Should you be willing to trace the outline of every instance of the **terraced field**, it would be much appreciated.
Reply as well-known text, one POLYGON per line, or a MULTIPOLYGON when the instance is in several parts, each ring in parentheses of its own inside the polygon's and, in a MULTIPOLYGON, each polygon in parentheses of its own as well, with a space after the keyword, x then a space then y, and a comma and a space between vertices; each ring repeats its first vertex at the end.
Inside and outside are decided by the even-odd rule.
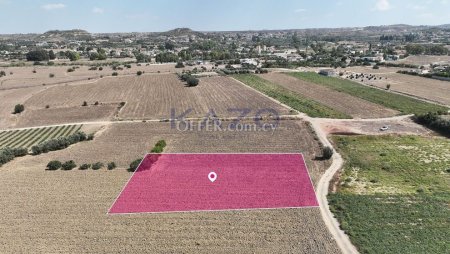
POLYGON ((44 141, 60 137, 67 136, 76 132, 81 129, 82 125, 62 125, 62 126, 35 128, 26 129, 18 130, 4 131, 0 132, 0 148, 8 147, 12 148, 16 148, 20 147, 29 148, 44 141))

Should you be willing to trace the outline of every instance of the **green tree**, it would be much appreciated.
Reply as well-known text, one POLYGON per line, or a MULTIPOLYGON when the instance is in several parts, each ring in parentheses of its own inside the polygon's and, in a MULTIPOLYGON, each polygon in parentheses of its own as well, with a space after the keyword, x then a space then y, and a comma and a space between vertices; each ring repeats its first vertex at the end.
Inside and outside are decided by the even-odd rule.
POLYGON ((18 105, 15 105, 14 110, 13 114, 14 112, 14 114, 18 114, 22 113, 25 109, 24 105, 20 104, 16 104, 18 105))
POLYGON ((70 61, 76 61, 80 59, 80 55, 76 52, 72 51, 66 51, 65 54, 66 57, 70 59, 70 61))
POLYGON ((130 162, 130 166, 128 170, 130 172, 135 172, 143 159, 144 158, 139 158, 141 159, 137 159, 131 163, 130 162))
POLYGON ((71 170, 77 167, 76 166, 76 165, 74 161, 73 160, 69 160, 71 161, 68 161, 62 164, 61 166, 62 170, 67 170, 65 171, 71 170))
POLYGON ((60 161, 54 160, 55 161, 50 161, 47 165, 47 170, 51 170, 52 171, 60 169, 62 167, 62 163, 60 161))
POLYGON ((51 58, 49 58, 49 53, 45 50, 35 50, 27 53, 26 56, 27 61, 33 61, 37 62, 42 61, 47 61, 51 58))

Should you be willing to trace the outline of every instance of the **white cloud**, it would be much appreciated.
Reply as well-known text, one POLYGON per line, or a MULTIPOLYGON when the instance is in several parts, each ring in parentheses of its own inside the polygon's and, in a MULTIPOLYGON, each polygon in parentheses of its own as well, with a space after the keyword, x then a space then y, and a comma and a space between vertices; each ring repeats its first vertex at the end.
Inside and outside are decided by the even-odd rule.
POLYGON ((57 4, 47 4, 40 7, 44 9, 45 10, 49 11, 51 10, 62 9, 66 7, 64 4, 60 3, 55 3, 57 4))
POLYGON ((299 8, 301 9, 297 9, 293 12, 298 13, 300 13, 308 11, 305 9, 299 8))
POLYGON ((392 7, 389 1, 390 0, 377 0, 375 7, 375 10, 382 11, 386 11, 391 9, 392 7))
POLYGON ((92 10, 93 13, 98 14, 103 14, 104 13, 104 9, 96 7, 95 6, 92 10))

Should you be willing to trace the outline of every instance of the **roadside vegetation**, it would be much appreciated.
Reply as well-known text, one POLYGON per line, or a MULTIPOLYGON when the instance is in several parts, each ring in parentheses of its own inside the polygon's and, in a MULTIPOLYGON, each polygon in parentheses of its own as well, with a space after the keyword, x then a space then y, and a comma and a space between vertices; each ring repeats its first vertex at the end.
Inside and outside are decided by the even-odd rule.
POLYGON ((443 106, 436 105, 405 96, 361 85, 355 82, 338 78, 324 76, 311 72, 301 73, 297 72, 295 73, 287 73, 287 74, 300 79, 320 85, 326 86, 335 90, 346 93, 389 108, 397 110, 404 114, 417 114, 415 115, 425 114, 430 112, 434 113, 441 112, 439 113, 447 112, 449 109, 443 106))
POLYGON ((448 206, 450 199, 450 144, 446 138, 428 138, 413 136, 383 136, 377 137, 371 136, 351 137, 337 136, 332 139, 345 159, 342 175, 337 183, 338 189, 337 193, 328 195, 331 209, 339 221, 343 230, 348 234, 361 253, 445 253, 448 249, 448 230, 450 226, 450 210, 448 206))
POLYGON ((252 74, 241 74, 237 75, 233 75, 234 78, 272 98, 273 98, 291 107, 312 117, 332 118, 345 119, 351 119, 352 117, 343 113, 321 104, 313 100, 308 99, 300 95, 264 79, 252 74))

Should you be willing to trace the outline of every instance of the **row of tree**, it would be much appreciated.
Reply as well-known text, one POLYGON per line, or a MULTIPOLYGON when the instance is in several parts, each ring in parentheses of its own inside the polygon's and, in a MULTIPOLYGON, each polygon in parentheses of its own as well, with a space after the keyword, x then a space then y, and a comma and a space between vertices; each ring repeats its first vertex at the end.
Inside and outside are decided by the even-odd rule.
MULTIPOLYGON (((37 62, 53 60, 57 58, 55 54, 52 50, 48 51, 41 49, 37 49, 39 50, 34 50, 27 53, 26 56, 27 61, 33 61, 37 62)), ((80 59, 80 55, 76 52, 68 50, 64 52, 60 52, 60 57, 67 57, 71 61, 75 61, 80 59)))
POLYGON ((28 154, 28 150, 25 148, 3 148, 1 149, 0 150, 0 167, 10 161, 17 157, 22 157, 28 154))
POLYGON ((73 144, 84 141, 93 139, 93 135, 87 135, 83 132, 77 132, 73 134, 65 137, 61 137, 54 139, 49 140, 32 147, 31 149, 33 155, 37 155, 48 152, 53 151, 61 150, 66 148, 73 144))

